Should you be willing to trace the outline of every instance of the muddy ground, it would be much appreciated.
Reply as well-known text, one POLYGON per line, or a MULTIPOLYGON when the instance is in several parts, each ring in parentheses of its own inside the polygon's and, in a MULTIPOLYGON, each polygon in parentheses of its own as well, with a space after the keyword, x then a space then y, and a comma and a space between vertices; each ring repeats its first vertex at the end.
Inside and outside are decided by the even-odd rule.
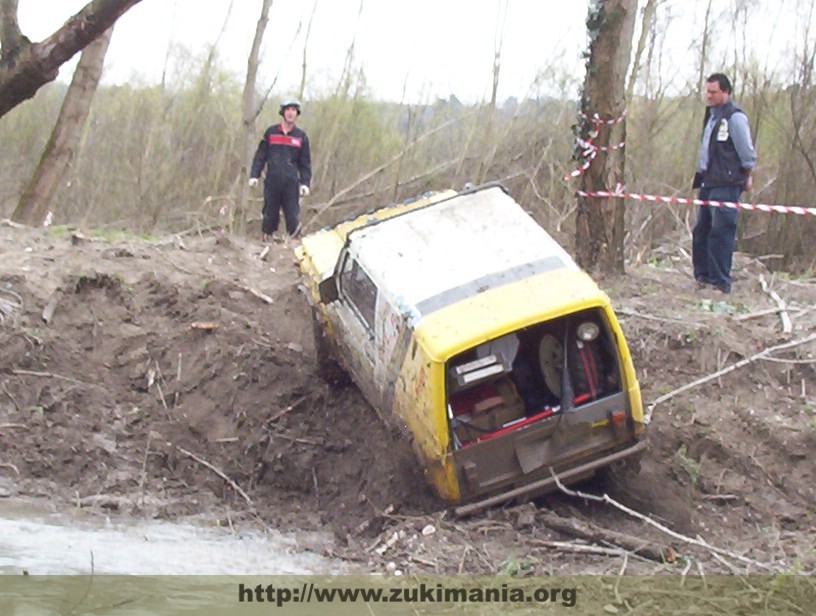
POLYGON ((336 541, 314 549, 346 560, 355 570, 454 573, 615 573, 773 571, 816 570, 816 464, 816 341, 801 342, 816 331, 816 281, 770 274, 760 261, 737 254, 733 295, 695 289, 682 247, 654 253, 622 277, 599 281, 615 303, 628 338, 647 407, 653 411, 646 453, 639 476, 614 475, 578 485, 581 492, 609 495, 616 503, 603 503, 559 493, 528 503, 493 509, 467 519, 455 519, 432 497, 401 435, 387 428, 354 388, 331 389, 316 376, 308 309, 299 289, 290 245, 271 244, 265 256, 259 241, 216 235, 177 236, 161 241, 107 240, 0 225, 0 496, 42 498, 58 507, 85 507, 90 514, 175 518, 202 513, 215 523, 289 530, 332 529, 336 541), (785 303, 793 330, 785 334, 772 291, 785 303), (738 367, 678 393, 672 392, 736 363, 738 367), (760 351, 790 344, 759 358, 760 351))

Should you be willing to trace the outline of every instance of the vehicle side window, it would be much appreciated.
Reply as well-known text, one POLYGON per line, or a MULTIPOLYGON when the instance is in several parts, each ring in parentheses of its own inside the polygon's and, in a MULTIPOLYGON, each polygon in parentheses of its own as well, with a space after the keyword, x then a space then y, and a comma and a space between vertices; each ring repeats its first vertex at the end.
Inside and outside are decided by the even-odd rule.
POLYGON ((355 259, 347 255, 344 261, 340 277, 340 289, 341 293, 356 311, 368 329, 373 330, 377 295, 377 288, 371 279, 355 259))

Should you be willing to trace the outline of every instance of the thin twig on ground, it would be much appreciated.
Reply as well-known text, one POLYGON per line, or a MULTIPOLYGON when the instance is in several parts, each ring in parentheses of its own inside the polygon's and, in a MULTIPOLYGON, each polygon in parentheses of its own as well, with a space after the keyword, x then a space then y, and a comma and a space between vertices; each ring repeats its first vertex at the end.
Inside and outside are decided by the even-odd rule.
POLYGON ((212 471, 230 485, 247 503, 250 507, 254 509, 254 505, 251 499, 242 488, 222 471, 211 464, 202 458, 176 444, 176 449, 181 453, 191 458, 200 464, 212 471))
POLYGON ((236 283, 239 288, 246 292, 247 292, 261 300, 267 304, 273 304, 274 302, 273 298, 258 291, 246 285, 236 283))
POLYGON ((8 390, 6 387, 6 383, 4 381, 2 384, 2 389, 3 391, 13 403, 17 411, 20 412, 23 410, 14 397, 8 390))
POLYGON ((17 466, 11 463, 0 463, 0 468, 8 468, 14 471, 16 475, 20 476, 20 472, 17 466))
POLYGON ((769 308, 746 314, 742 314, 733 316, 733 321, 742 321, 751 319, 776 313, 780 311, 779 306, 774 308, 769 308))
POLYGON ((787 312, 787 305, 777 292, 770 288, 763 275, 760 274, 759 279, 760 284, 763 291, 770 296, 772 300, 776 303, 779 310, 783 333, 788 336, 792 331, 792 323, 790 317, 787 312))
POLYGON ((32 376, 48 378, 52 378, 58 380, 62 380, 75 383, 80 385, 89 386, 102 387, 94 384, 84 382, 74 378, 48 372, 24 370, 20 369, 14 369, 10 372, 15 375, 26 376, 32 376))
POLYGON ((628 553, 622 548, 611 548, 587 544, 568 542, 544 540, 530 540, 527 544, 538 547, 544 547, 568 552, 609 556, 624 556, 628 553))
POLYGON ((676 323, 694 326, 699 328, 706 327, 703 323, 676 318, 668 317, 661 317, 636 311, 625 307, 617 309, 617 313, 642 319, 660 322, 676 323))
POLYGON ((297 400, 283 409, 279 411, 266 420, 267 424, 271 423, 279 419, 293 410, 304 401, 307 399, 307 396, 303 396, 297 400))
POLYGON ((0 219, 0 224, 13 228, 22 230, 23 229, 28 229, 31 227, 9 220, 11 219, 0 219))

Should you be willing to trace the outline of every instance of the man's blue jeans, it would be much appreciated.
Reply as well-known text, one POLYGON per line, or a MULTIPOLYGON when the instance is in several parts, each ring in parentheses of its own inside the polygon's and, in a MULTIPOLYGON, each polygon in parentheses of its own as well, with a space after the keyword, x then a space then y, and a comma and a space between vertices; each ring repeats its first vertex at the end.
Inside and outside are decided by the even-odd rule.
MULTIPOLYGON (((732 258, 736 240, 738 209, 713 206, 699 206, 696 223, 693 230, 692 259, 695 279, 719 287, 730 287, 732 280, 731 276, 732 258)), ((742 187, 718 187, 712 188, 702 187, 699 192, 699 199, 730 202, 738 202, 742 191, 742 187)))

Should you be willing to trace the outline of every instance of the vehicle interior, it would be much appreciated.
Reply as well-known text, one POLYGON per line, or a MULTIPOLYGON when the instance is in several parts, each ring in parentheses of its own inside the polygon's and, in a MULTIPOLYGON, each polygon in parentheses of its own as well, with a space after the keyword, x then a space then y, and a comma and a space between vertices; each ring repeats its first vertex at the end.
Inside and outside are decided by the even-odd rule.
POLYGON ((613 338, 601 310, 587 310, 564 317, 537 324, 489 341, 454 357, 447 364, 447 408, 452 442, 456 449, 515 430, 555 414, 574 410, 584 405, 621 391, 620 368, 613 338))

